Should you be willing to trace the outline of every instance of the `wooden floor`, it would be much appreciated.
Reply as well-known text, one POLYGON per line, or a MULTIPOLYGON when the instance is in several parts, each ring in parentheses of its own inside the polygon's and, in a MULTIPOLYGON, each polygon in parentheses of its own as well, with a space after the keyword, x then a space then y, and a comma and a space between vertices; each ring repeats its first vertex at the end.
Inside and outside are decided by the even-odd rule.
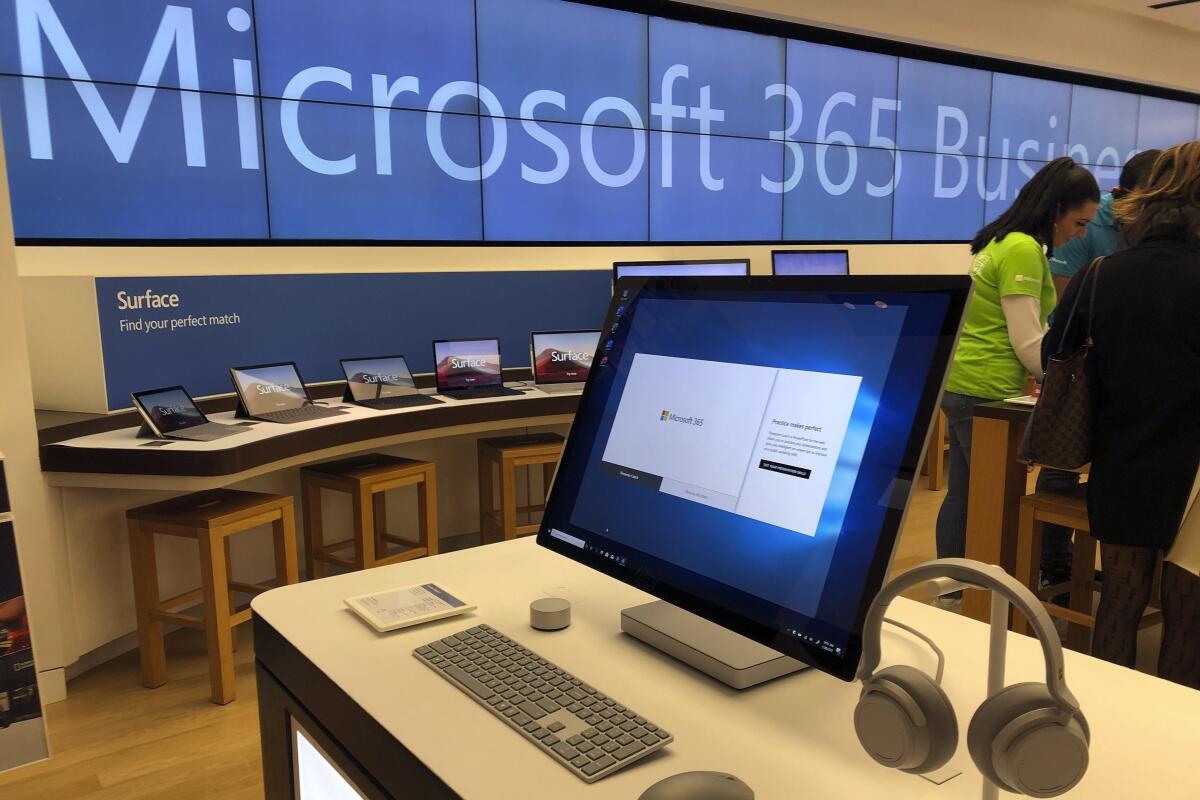
MULTIPOLYGON (((237 661, 237 690, 239 699, 224 708, 210 704, 204 641, 201 633, 184 629, 168 636, 168 683, 151 691, 140 687, 136 653, 129 653, 70 682, 68 700, 46 707, 52 756, 49 760, 0 775, 0 796, 6 800, 55 800, 71 798, 138 800, 145 798, 220 798, 224 800, 248 800, 262 797, 252 641, 248 627, 243 627, 237 661)), ((935 556, 934 524, 944 493, 920 488, 915 493, 892 567, 898 572, 935 556)))

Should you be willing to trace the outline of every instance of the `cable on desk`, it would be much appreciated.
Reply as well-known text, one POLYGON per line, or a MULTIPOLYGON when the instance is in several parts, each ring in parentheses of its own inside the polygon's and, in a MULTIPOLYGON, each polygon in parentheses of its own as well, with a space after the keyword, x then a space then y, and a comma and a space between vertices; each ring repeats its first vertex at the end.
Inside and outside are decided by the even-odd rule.
POLYGON ((889 618, 884 617, 884 622, 890 624, 911 634, 925 642, 936 655, 938 662, 935 678, 935 682, 940 686, 942 681, 945 663, 945 657, 943 652, 929 636, 908 625, 889 618))

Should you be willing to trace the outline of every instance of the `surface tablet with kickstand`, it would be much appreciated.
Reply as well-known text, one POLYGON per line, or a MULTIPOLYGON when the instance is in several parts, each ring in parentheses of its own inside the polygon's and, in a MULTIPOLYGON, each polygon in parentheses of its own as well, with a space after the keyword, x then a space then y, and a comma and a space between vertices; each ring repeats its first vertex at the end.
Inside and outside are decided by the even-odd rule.
POLYGON ((436 584, 424 583, 346 599, 345 604, 378 631, 385 632, 465 613, 476 609, 476 605, 467 603, 436 584))

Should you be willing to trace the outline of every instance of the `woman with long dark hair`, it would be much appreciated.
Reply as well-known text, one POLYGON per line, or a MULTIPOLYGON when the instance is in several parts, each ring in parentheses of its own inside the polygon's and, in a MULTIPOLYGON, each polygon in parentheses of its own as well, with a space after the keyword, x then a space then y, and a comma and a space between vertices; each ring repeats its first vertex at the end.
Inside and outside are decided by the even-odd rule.
POLYGON ((1044 166, 1024 185, 1010 209, 979 231, 971 244, 974 290, 948 380, 942 408, 947 415, 950 444, 949 487, 937 520, 937 557, 960 557, 964 555, 973 409, 975 405, 1023 394, 1028 374, 1042 377, 1041 344, 1046 322, 1055 305, 1056 295, 1047 256, 1073 239, 1084 235, 1099 206, 1100 192, 1094 176, 1066 156, 1044 166))
MULTIPOLYGON (((1080 296, 1079 319, 1066 331, 1056 324, 1047 335, 1044 350, 1048 355, 1079 346, 1088 328, 1091 292, 1095 290, 1091 329, 1094 344, 1088 359, 1093 391, 1093 459, 1089 475, 1088 506, 1092 535, 1100 541, 1103 580, 1092 645, 1092 654, 1127 667, 1135 664, 1137 630, 1151 593, 1158 554, 1169 553, 1162 570, 1163 639, 1158 668, 1161 677, 1200 689, 1200 580, 1194 546, 1171 549, 1186 537, 1179 531, 1200 468, 1200 141, 1165 149, 1154 164, 1147 186, 1117 201, 1113 209, 1127 247, 1071 281, 1062 303, 1070 308, 1080 296)), ((1195 536, 1194 524, 1186 535, 1195 536)))

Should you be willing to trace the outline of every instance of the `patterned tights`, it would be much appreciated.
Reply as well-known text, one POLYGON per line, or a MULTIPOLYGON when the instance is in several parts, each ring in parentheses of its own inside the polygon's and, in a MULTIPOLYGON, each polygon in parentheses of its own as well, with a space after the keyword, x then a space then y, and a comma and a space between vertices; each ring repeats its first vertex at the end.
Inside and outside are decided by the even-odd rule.
MULTIPOLYGON (((1092 655, 1128 667, 1134 667, 1139 623, 1151 596, 1157 553, 1156 549, 1101 544, 1101 556, 1104 579, 1092 643, 1092 655)), ((1159 677, 1200 689, 1200 577, 1169 563, 1164 564, 1162 580, 1163 637, 1158 666, 1159 677)))

